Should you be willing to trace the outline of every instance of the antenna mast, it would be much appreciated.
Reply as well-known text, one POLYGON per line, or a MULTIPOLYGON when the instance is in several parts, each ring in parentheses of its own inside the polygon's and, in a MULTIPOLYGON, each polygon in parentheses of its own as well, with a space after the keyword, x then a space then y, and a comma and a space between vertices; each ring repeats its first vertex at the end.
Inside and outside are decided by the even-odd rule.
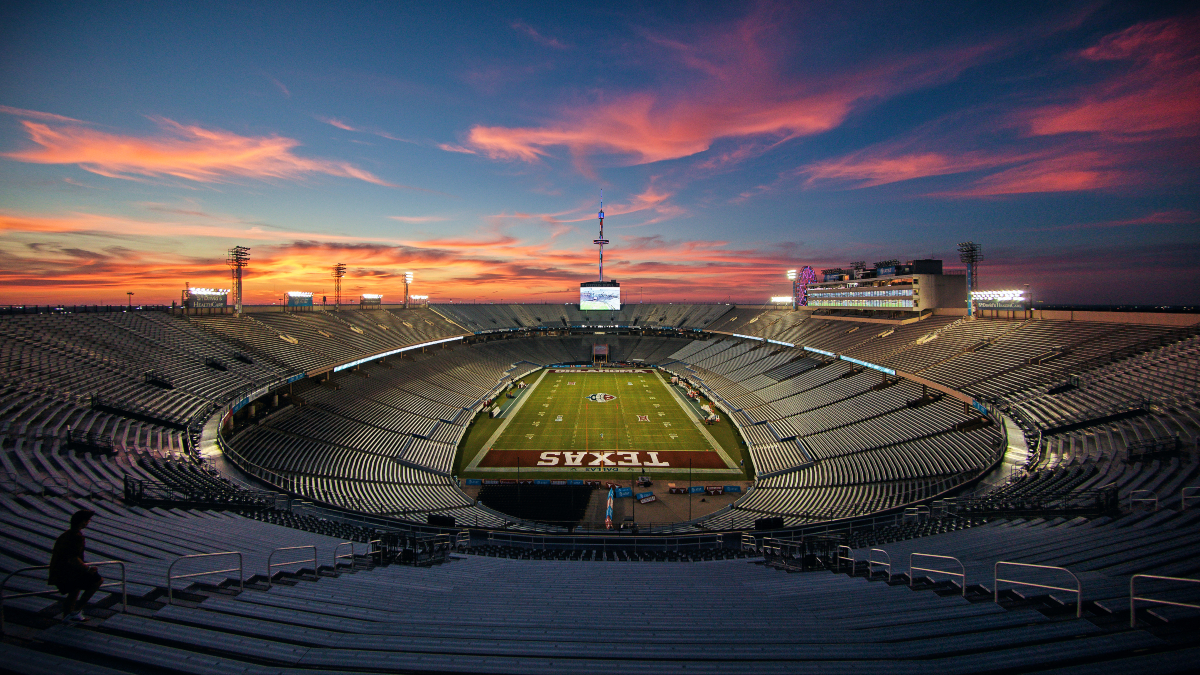
POLYGON ((592 242, 599 246, 599 281, 603 281, 603 254, 604 246, 610 242, 604 238, 603 231, 603 227, 605 214, 603 208, 603 191, 601 188, 600 195, 600 210, 598 214, 600 231, 599 232, 599 238, 592 242))

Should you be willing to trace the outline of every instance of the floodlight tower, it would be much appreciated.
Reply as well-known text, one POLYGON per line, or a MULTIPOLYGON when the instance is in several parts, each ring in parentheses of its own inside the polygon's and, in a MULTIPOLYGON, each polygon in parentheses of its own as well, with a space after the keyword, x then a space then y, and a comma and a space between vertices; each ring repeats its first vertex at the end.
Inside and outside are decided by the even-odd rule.
POLYGON ((967 294, 968 316, 974 316, 974 305, 972 296, 978 281, 978 263, 984 259, 981 250, 981 246, 973 242, 963 242, 958 245, 958 251, 960 255, 960 262, 966 264, 967 274, 967 294))
POLYGON ((600 210, 598 214, 599 222, 599 238, 593 241, 599 248, 599 281, 603 281, 603 254, 604 246, 609 243, 609 240, 605 239, 603 233, 603 226, 605 214, 603 210, 603 190, 600 191, 600 210))
POLYGON ((250 248, 242 246, 236 246, 228 250, 227 264, 231 269, 235 298, 235 312, 238 316, 242 313, 243 305, 243 287, 242 283, 243 275, 242 271, 248 264, 250 248))
POLYGON ((793 269, 787 271, 787 277, 792 283, 792 301, 791 305, 793 310, 797 310, 799 301, 798 296, 798 282, 797 284, 798 277, 797 270, 793 269))
POLYGON ((404 306, 405 310, 409 308, 409 285, 412 283, 414 276, 413 272, 405 272, 405 283, 404 306))
POLYGON ((341 281, 346 272, 346 265, 343 263, 338 263, 332 266, 331 275, 334 281, 335 311, 339 311, 341 296, 341 281))

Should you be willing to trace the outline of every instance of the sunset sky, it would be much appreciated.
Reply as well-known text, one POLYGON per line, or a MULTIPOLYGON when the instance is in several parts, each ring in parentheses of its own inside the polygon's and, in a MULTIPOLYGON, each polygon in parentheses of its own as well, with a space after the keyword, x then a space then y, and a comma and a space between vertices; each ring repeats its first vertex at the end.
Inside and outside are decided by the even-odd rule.
POLYGON ((0 304, 99 303, 169 303, 185 285, 229 287, 225 250, 248 245, 247 303, 268 304, 290 289, 332 293, 329 265, 346 263, 345 293, 377 292, 399 302, 406 270, 417 276, 411 291, 439 301, 577 302, 579 282, 595 279, 598 192, 605 194, 606 275, 621 281, 626 301, 762 301, 787 292, 786 269, 935 256, 956 263, 955 244, 970 239, 983 246, 981 289, 1029 285, 1047 303, 1200 303, 1200 14, 1193 3, 616 3, 55 3, 17 1, 0 7, 0 304))

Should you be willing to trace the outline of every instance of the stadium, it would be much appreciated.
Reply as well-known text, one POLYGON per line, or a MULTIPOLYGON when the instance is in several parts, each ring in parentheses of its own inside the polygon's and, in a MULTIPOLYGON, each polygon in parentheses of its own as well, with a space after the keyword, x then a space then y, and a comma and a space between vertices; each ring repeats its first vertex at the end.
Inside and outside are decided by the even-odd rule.
POLYGON ((348 308, 226 306, 224 293, 189 289, 177 307, 12 307, 0 320, 9 383, 3 394, 5 632, 39 647, 6 646, 15 659, 71 672, 349 670, 604 670, 625 657, 580 635, 600 629, 658 668, 784 670, 837 663, 1002 672, 1004 659, 1020 658, 1023 670, 1104 662, 1161 665, 1182 662, 1194 651, 1195 589, 1177 586, 1200 571, 1195 525, 1200 492, 1195 396, 1200 330, 1195 314, 1032 311, 1019 296, 977 293, 968 316, 965 275, 919 260, 932 275, 897 269, 824 270, 825 281, 794 285, 793 306, 623 304, 619 310, 583 310, 571 305, 383 305, 366 298, 348 308), (113 561, 92 613, 104 622, 82 633, 55 624, 59 603, 40 578, 56 530, 81 506, 101 514, 90 535, 95 556, 113 561), (692 598, 701 587, 722 610, 704 622, 730 639, 720 646, 690 639, 692 618, 588 601, 615 593, 692 598), (923 291, 911 308, 861 309, 855 302, 882 287, 923 291))
POLYGON ((764 0, 739 3, 11 3, 0 31, 0 611, 0 674, 335 675, 365 673, 985 673, 1193 673, 1200 646, 1200 209, 1200 12, 1171 3, 799 3, 764 0))

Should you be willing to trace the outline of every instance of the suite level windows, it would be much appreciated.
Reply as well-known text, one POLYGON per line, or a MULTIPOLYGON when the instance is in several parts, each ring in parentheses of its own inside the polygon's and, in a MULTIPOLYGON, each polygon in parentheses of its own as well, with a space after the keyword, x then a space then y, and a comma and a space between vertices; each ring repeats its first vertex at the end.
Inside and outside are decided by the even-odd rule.
POLYGON ((824 307, 885 308, 914 308, 914 301, 910 299, 855 299, 851 298, 835 300, 831 299, 810 298, 810 306, 824 307))
POLYGON ((901 289, 861 290, 837 291, 813 291, 810 297, 817 298, 866 298, 889 297, 911 297, 913 294, 913 288, 903 288, 901 289))

